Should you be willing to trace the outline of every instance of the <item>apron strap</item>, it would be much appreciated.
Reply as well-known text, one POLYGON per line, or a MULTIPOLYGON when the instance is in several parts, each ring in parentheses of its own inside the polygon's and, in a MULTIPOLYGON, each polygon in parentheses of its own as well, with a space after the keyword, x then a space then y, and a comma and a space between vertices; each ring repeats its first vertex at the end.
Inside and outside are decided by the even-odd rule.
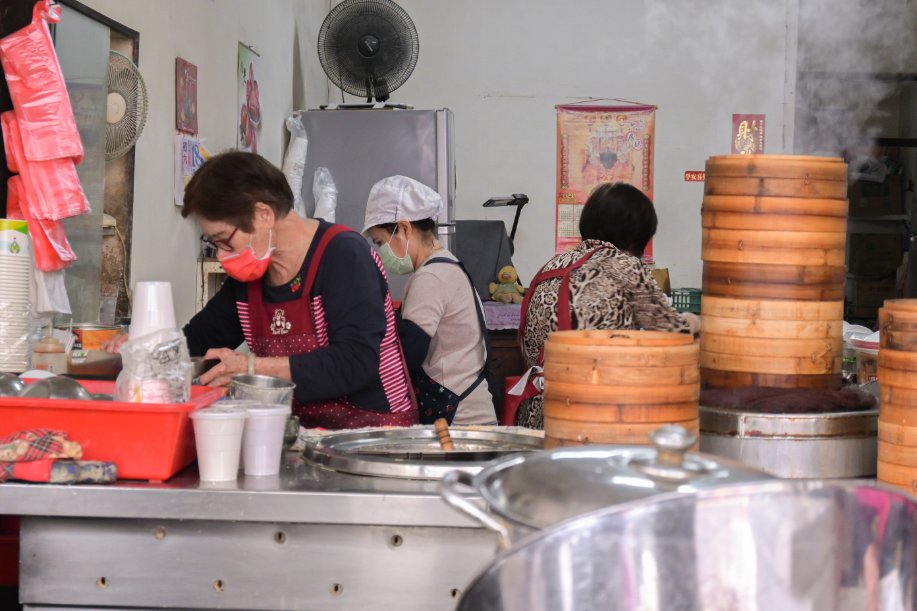
MULTIPOLYGON (((599 246, 584 254, 581 258, 570 265, 550 270, 541 269, 533 280, 523 300, 518 336, 518 340, 521 350, 523 346, 523 335, 526 327, 528 307, 536 286, 547 280, 560 277, 561 281, 558 293, 557 310, 557 330, 572 330, 572 313, 571 309, 572 299, 570 285, 570 276, 572 272, 581 267, 596 253, 611 248, 607 246, 599 246)), ((538 356, 539 365, 543 364, 543 347, 538 356)))
POLYGON ((445 257, 436 257, 427 260, 422 267, 425 267, 432 263, 446 263, 458 265, 465 275, 468 280, 471 287, 473 298, 475 302, 475 309, 485 348, 485 353, 484 364, 476 379, 459 397, 459 401, 463 400, 473 392, 486 378, 488 371, 488 365, 490 354, 489 338, 483 313, 483 306, 478 296, 473 280, 465 267, 461 261, 445 257))
MULTIPOLYGON (((338 224, 334 224, 325 231, 320 238, 313 253, 308 270, 303 290, 303 295, 307 300, 311 302, 310 296, 321 260, 329 242, 337 235, 344 232, 351 231, 348 227, 338 224)), ((261 305, 263 298, 263 278, 258 279, 247 283, 248 301, 251 306, 261 305)))

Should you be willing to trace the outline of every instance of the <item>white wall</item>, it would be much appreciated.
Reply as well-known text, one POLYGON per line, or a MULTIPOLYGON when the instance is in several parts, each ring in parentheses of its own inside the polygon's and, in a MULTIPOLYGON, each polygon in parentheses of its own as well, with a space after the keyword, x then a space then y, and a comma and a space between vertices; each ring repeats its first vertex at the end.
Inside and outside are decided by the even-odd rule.
POLYGON ((784 140, 786 65, 790 62, 790 84, 795 78, 795 33, 788 23, 795 24, 795 0, 705 0, 699 3, 682 0, 577 0, 563 3, 552 0, 464 0, 457 2, 398 0, 416 23, 420 38, 420 59, 410 80, 393 94, 393 101, 409 102, 419 108, 448 107, 455 111, 457 178, 456 214, 458 218, 497 218, 512 222, 512 208, 483 209, 480 205, 490 196, 524 191, 533 202, 524 209, 516 239, 515 262, 526 282, 553 253, 556 158, 556 126, 554 106, 588 97, 628 98, 658 105, 655 160, 655 200, 660 221, 654 250, 658 264, 670 268, 673 286, 701 286, 700 215, 702 184, 682 181, 685 170, 702 170, 709 155, 729 153, 732 113, 765 113, 768 154, 792 150, 784 140))
POLYGON ((312 41, 302 42, 304 48, 313 48, 318 27, 327 10, 327 0, 272 0, 268 3, 238 0, 82 0, 88 6, 140 33, 140 68, 148 87, 151 102, 148 122, 136 148, 131 273, 132 284, 142 280, 171 280, 178 320, 182 325, 194 313, 195 275, 199 231, 194 221, 182 219, 173 201, 173 138, 175 134, 175 56, 180 56, 198 66, 198 130, 212 152, 236 147, 237 99, 236 63, 239 40, 254 47, 262 56, 261 90, 263 123, 259 152, 279 166, 287 135, 283 121, 293 108, 294 93, 299 100, 315 97, 324 101, 326 86, 323 78, 314 78, 319 60, 313 59, 314 66, 298 66, 297 72, 308 76, 294 80, 294 65, 311 60, 307 54, 294 57, 294 36, 297 30, 312 41))

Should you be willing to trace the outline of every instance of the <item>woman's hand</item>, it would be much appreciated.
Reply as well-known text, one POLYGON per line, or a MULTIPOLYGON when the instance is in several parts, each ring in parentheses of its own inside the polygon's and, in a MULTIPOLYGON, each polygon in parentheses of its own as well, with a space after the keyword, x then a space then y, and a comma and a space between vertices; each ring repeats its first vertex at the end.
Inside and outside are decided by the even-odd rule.
POLYGON ((218 348, 208 350, 204 357, 205 360, 211 359, 221 361, 199 377, 201 385, 218 386, 225 386, 229 384, 231 376, 242 373, 247 373, 248 369, 248 355, 234 351, 228 348, 218 348))
POLYGON ((122 345, 127 342, 129 337, 127 333, 122 333, 103 343, 101 347, 103 350, 110 354, 118 354, 122 345))

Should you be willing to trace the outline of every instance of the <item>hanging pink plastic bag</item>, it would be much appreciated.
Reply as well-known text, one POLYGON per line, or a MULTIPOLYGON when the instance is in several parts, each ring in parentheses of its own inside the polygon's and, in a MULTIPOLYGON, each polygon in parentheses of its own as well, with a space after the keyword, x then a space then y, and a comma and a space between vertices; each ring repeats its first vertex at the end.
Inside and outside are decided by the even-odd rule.
POLYGON ((20 119, 20 126, 26 158, 32 161, 71 158, 78 164, 82 159, 83 149, 63 76, 48 28, 48 22, 57 23, 60 19, 60 6, 51 6, 49 0, 41 0, 33 7, 33 19, 31 24, 20 30, 0 39, 0 57, 14 106, 20 119))
POLYGON ((58 220, 89 212, 89 203, 82 188, 72 159, 68 158, 34 162, 25 158, 17 111, 8 111, 0 114, 0 124, 3 130, 7 158, 11 160, 9 164, 16 166, 22 178, 31 218, 47 220, 58 220))
POLYGON ((14 150, 14 138, 11 132, 12 126, 2 123, 0 126, 0 131, 2 135, 6 159, 7 163, 7 167, 10 173, 15 174, 19 174, 19 169, 16 155, 11 152, 14 150))
POLYGON ((77 258, 68 241, 61 221, 39 220, 30 217, 27 204, 25 190, 20 176, 12 176, 8 181, 7 217, 12 219, 27 220, 29 228, 36 268, 44 272, 50 272, 59 270, 69 267, 77 258))

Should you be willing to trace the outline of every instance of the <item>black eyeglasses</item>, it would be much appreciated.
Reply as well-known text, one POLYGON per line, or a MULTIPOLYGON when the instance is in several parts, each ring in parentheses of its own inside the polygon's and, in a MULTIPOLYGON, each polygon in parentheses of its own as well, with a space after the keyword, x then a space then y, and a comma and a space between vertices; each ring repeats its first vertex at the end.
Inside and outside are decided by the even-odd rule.
POLYGON ((217 239, 215 240, 205 234, 201 234, 200 239, 207 246, 224 251, 231 251, 234 249, 229 244, 232 239, 239 228, 235 227, 228 237, 224 239, 217 239))

